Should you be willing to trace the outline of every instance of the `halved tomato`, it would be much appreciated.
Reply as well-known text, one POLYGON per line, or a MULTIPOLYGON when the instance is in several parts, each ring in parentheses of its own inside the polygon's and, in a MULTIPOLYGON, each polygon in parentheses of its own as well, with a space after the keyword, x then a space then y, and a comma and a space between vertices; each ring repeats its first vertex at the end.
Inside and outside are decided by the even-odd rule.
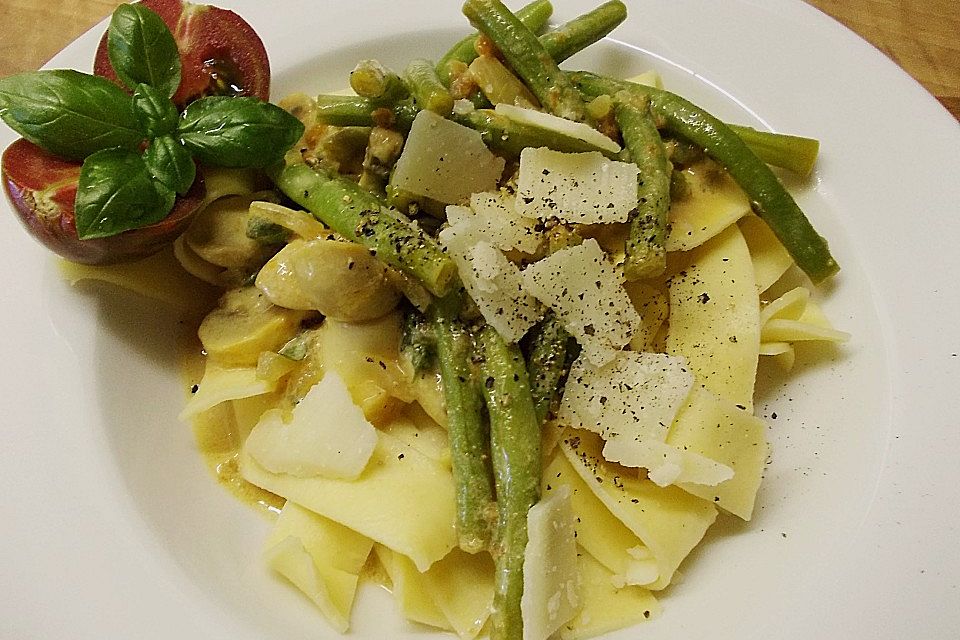
MULTIPOLYGON (((179 49, 182 66, 182 81, 172 101, 180 108, 198 98, 209 95, 252 96, 268 101, 270 86, 270 69, 267 54, 261 39, 247 22, 233 11, 207 5, 194 4, 180 0, 142 0, 142 4, 157 13, 170 28, 179 49)), ((94 63, 94 73, 121 84, 109 62, 106 32, 99 43, 94 63)))
POLYGON ((71 261, 89 264, 107 264, 132 260, 155 253, 182 233, 204 200, 206 190, 204 181, 200 175, 186 195, 177 198, 173 209, 165 219, 153 225, 124 232, 111 237, 86 240, 80 240, 77 234, 74 207, 80 173, 81 163, 62 159, 47 152, 27 140, 20 139, 7 148, 0 160, 0 173, 4 187, 19 218, 33 237, 61 256, 71 261))

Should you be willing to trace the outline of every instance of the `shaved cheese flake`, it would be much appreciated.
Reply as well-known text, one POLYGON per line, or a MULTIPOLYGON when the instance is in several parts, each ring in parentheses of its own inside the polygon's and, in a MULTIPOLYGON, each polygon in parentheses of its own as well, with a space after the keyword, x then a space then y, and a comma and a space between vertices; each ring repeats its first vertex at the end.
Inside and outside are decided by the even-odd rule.
POLYGON ((418 113, 414 120, 391 179, 392 184, 399 189, 447 204, 465 203, 472 193, 495 190, 506 162, 490 152, 478 132, 453 122, 427 110, 418 113))
POLYGON ((528 540, 524 553, 523 590, 521 600, 521 609, 523 624, 523 639, 528 640, 545 640, 576 614, 579 604, 579 577, 574 526, 575 518, 571 505, 571 493, 569 488, 562 487, 529 509, 527 516, 528 540))
POLYGON ((517 249, 526 253, 536 253, 544 236, 542 224, 534 217, 525 216, 517 210, 514 196, 500 192, 473 193, 470 200, 471 208, 482 227, 479 231, 492 244, 501 250, 517 249))
POLYGON ((613 153, 618 153, 621 149, 620 145, 588 125, 563 118, 547 113, 504 103, 496 104, 495 112, 508 118, 512 121, 552 131, 568 137, 576 138, 592 144, 599 149, 613 153))
POLYGON ((461 281, 470 296, 476 303, 485 320, 492 326, 508 341, 516 341, 542 317, 542 312, 535 298, 525 290, 519 269, 489 242, 479 241, 468 231, 463 233, 463 225, 443 229, 438 237, 457 266, 461 281))
POLYGON ((602 451, 605 459, 625 466, 646 468, 650 479, 660 487, 685 481, 713 486, 731 478, 733 473, 729 467, 700 455, 665 444, 669 428, 692 388, 694 377, 688 369, 684 358, 655 353, 618 352, 613 361, 601 367, 595 367, 581 357, 572 365, 559 410, 559 418, 564 424, 597 432, 607 441, 602 451))
POLYGON ((623 451, 632 443, 664 442, 670 426, 693 385, 694 377, 687 367, 686 358, 654 353, 618 352, 612 362, 600 367, 594 366, 581 355, 571 366, 559 410, 559 420, 566 425, 593 431, 609 441, 624 442, 616 448, 623 451))
POLYGON ((517 190, 517 207, 522 214, 543 219, 554 217, 568 223, 591 224, 628 221, 629 213, 637 208, 637 184, 639 172, 637 165, 607 159, 599 152, 577 153, 565 153, 543 148, 526 148, 521 152, 517 190))
POLYGON ((522 272, 524 289, 554 310, 566 330, 576 338, 593 364, 600 365, 610 361, 616 354, 642 327, 642 321, 624 289, 622 272, 609 263, 596 240, 590 238, 580 245, 560 250, 530 265, 522 272))
POLYGON ((471 195, 471 207, 450 205, 446 208, 447 222, 453 233, 470 239, 474 242, 487 242, 504 251, 515 249, 531 254, 537 251, 544 237, 542 222, 536 219, 521 216, 515 209, 514 196, 505 193, 486 192, 471 195))
POLYGON ((359 476, 369 461, 377 442, 377 431, 365 418, 361 409, 355 405, 345 384, 335 371, 329 371, 318 384, 314 385, 292 411, 292 418, 289 424, 284 423, 280 410, 270 410, 263 415, 248 437, 246 447, 249 454, 266 469, 274 473, 285 473, 299 477, 320 475, 332 478, 353 479, 359 476))

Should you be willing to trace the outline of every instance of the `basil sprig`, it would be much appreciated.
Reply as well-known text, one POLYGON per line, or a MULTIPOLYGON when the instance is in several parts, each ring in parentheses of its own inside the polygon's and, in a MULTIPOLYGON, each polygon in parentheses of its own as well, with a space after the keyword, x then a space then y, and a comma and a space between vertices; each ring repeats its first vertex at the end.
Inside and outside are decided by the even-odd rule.
POLYGON ((253 97, 210 96, 192 102, 181 115, 171 100, 181 81, 182 67, 175 39, 161 18, 142 4, 122 5, 112 15, 108 36, 108 54, 119 79, 133 92, 132 96, 104 78, 69 70, 37 71, 0 79, 0 119, 23 137, 53 154, 82 162, 75 205, 76 227, 80 239, 102 238, 159 222, 171 212, 177 194, 184 195, 196 180, 196 161, 217 166, 262 168, 278 162, 303 133, 303 124, 283 109, 253 97))
POLYGON ((0 80, 0 117, 21 136, 54 154, 72 160, 82 160, 91 154, 103 149, 115 147, 135 149, 145 137, 130 107, 130 98, 118 87, 106 79, 70 70, 54 70, 25 73, 0 80))

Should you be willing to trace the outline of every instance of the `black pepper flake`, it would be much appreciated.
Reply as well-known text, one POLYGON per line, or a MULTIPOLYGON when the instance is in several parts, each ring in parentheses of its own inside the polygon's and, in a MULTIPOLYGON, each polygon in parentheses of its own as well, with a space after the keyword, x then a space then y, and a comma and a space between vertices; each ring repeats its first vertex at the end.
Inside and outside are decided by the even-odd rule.
POLYGON ((196 394, 199 388, 199 386, 198 384, 194 384, 191 388, 191 393, 196 394))
POLYGON ((406 454, 400 453, 398 456, 398 460, 400 460, 404 459, 405 455, 406 454))

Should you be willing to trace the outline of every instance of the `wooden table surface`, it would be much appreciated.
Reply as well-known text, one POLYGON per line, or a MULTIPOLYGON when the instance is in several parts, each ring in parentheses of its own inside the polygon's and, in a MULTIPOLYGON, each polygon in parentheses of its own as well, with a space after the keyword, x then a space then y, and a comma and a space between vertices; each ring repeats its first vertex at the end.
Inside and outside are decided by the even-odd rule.
MULTIPOLYGON (((960 0, 806 0, 837 19, 869 41, 913 76, 960 119, 960 0)), ((36 69, 67 44, 111 12, 120 0, 0 0, 0 77, 27 70, 36 69)))

